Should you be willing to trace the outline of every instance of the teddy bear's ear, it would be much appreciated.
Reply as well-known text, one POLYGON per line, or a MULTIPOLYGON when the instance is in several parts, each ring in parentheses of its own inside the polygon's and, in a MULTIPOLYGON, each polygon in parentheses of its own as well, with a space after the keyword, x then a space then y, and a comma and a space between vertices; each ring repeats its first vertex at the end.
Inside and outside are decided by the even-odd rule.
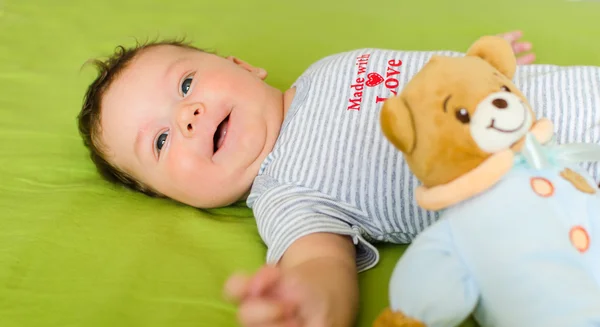
POLYGON ((431 56, 428 62, 436 62, 440 60, 441 60, 442 56, 441 55, 437 55, 435 54, 431 56))
POLYGON ((393 145, 405 154, 410 154, 414 150, 416 138, 413 118, 409 108, 405 100, 402 96, 396 96, 387 99, 383 104, 380 115, 380 121, 383 133, 393 145))
POLYGON ((479 57, 488 62, 500 72, 510 79, 512 79, 516 71, 517 63, 514 52, 509 42, 498 36, 484 36, 478 40, 471 46, 467 52, 467 56, 474 56, 479 57))

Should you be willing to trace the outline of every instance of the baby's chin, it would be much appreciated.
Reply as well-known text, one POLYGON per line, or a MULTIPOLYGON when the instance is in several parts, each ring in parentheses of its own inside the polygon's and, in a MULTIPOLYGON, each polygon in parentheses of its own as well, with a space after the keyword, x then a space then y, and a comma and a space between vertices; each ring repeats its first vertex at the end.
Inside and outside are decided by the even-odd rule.
POLYGON ((170 197, 173 200, 194 207, 202 209, 208 209, 224 207, 246 200, 250 193, 253 178, 249 183, 241 184, 242 180, 233 181, 229 183, 224 182, 219 185, 206 186, 201 189, 191 189, 187 188, 185 192, 179 192, 170 197), (231 186, 227 188, 224 184, 231 186))

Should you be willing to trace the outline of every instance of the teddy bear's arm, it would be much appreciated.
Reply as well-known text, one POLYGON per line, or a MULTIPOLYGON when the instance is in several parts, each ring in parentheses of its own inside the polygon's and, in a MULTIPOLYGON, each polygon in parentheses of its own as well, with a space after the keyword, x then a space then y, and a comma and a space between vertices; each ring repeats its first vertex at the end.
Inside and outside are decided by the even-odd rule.
POLYGON ((392 275, 389 289, 390 299, 390 309, 422 322, 428 327, 447 326, 457 326, 469 316, 474 309, 479 297, 479 291, 469 272, 468 268, 463 262, 453 243, 447 219, 433 225, 416 238, 398 263, 392 275))

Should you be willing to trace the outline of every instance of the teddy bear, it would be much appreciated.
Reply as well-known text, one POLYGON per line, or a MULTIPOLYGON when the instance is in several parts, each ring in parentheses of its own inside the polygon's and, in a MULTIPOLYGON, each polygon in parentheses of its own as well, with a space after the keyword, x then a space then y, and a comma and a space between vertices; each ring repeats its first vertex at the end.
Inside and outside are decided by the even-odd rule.
POLYGON ((412 326, 443 327, 458 326, 472 315, 481 326, 517 327, 554 326, 600 326, 600 242, 600 198, 592 178, 575 163, 561 156, 569 146, 552 144, 553 126, 549 120, 537 117, 526 98, 512 81, 517 67, 516 59, 509 43, 499 37, 485 36, 473 43, 464 56, 433 56, 397 96, 388 99, 382 106, 380 120, 383 134, 403 155, 410 169, 420 182, 414 197, 422 208, 440 211, 440 218, 416 237, 396 264, 389 283, 389 305, 374 322, 373 327, 408 327, 412 326))

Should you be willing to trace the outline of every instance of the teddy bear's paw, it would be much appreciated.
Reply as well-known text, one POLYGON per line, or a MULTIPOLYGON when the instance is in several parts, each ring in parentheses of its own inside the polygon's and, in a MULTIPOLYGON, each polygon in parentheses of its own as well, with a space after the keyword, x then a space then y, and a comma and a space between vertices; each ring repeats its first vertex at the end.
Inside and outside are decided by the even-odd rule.
POLYGON ((390 308, 386 308, 379 316, 374 322, 373 327, 427 327, 423 323, 415 319, 410 318, 399 312, 392 311, 390 308))

